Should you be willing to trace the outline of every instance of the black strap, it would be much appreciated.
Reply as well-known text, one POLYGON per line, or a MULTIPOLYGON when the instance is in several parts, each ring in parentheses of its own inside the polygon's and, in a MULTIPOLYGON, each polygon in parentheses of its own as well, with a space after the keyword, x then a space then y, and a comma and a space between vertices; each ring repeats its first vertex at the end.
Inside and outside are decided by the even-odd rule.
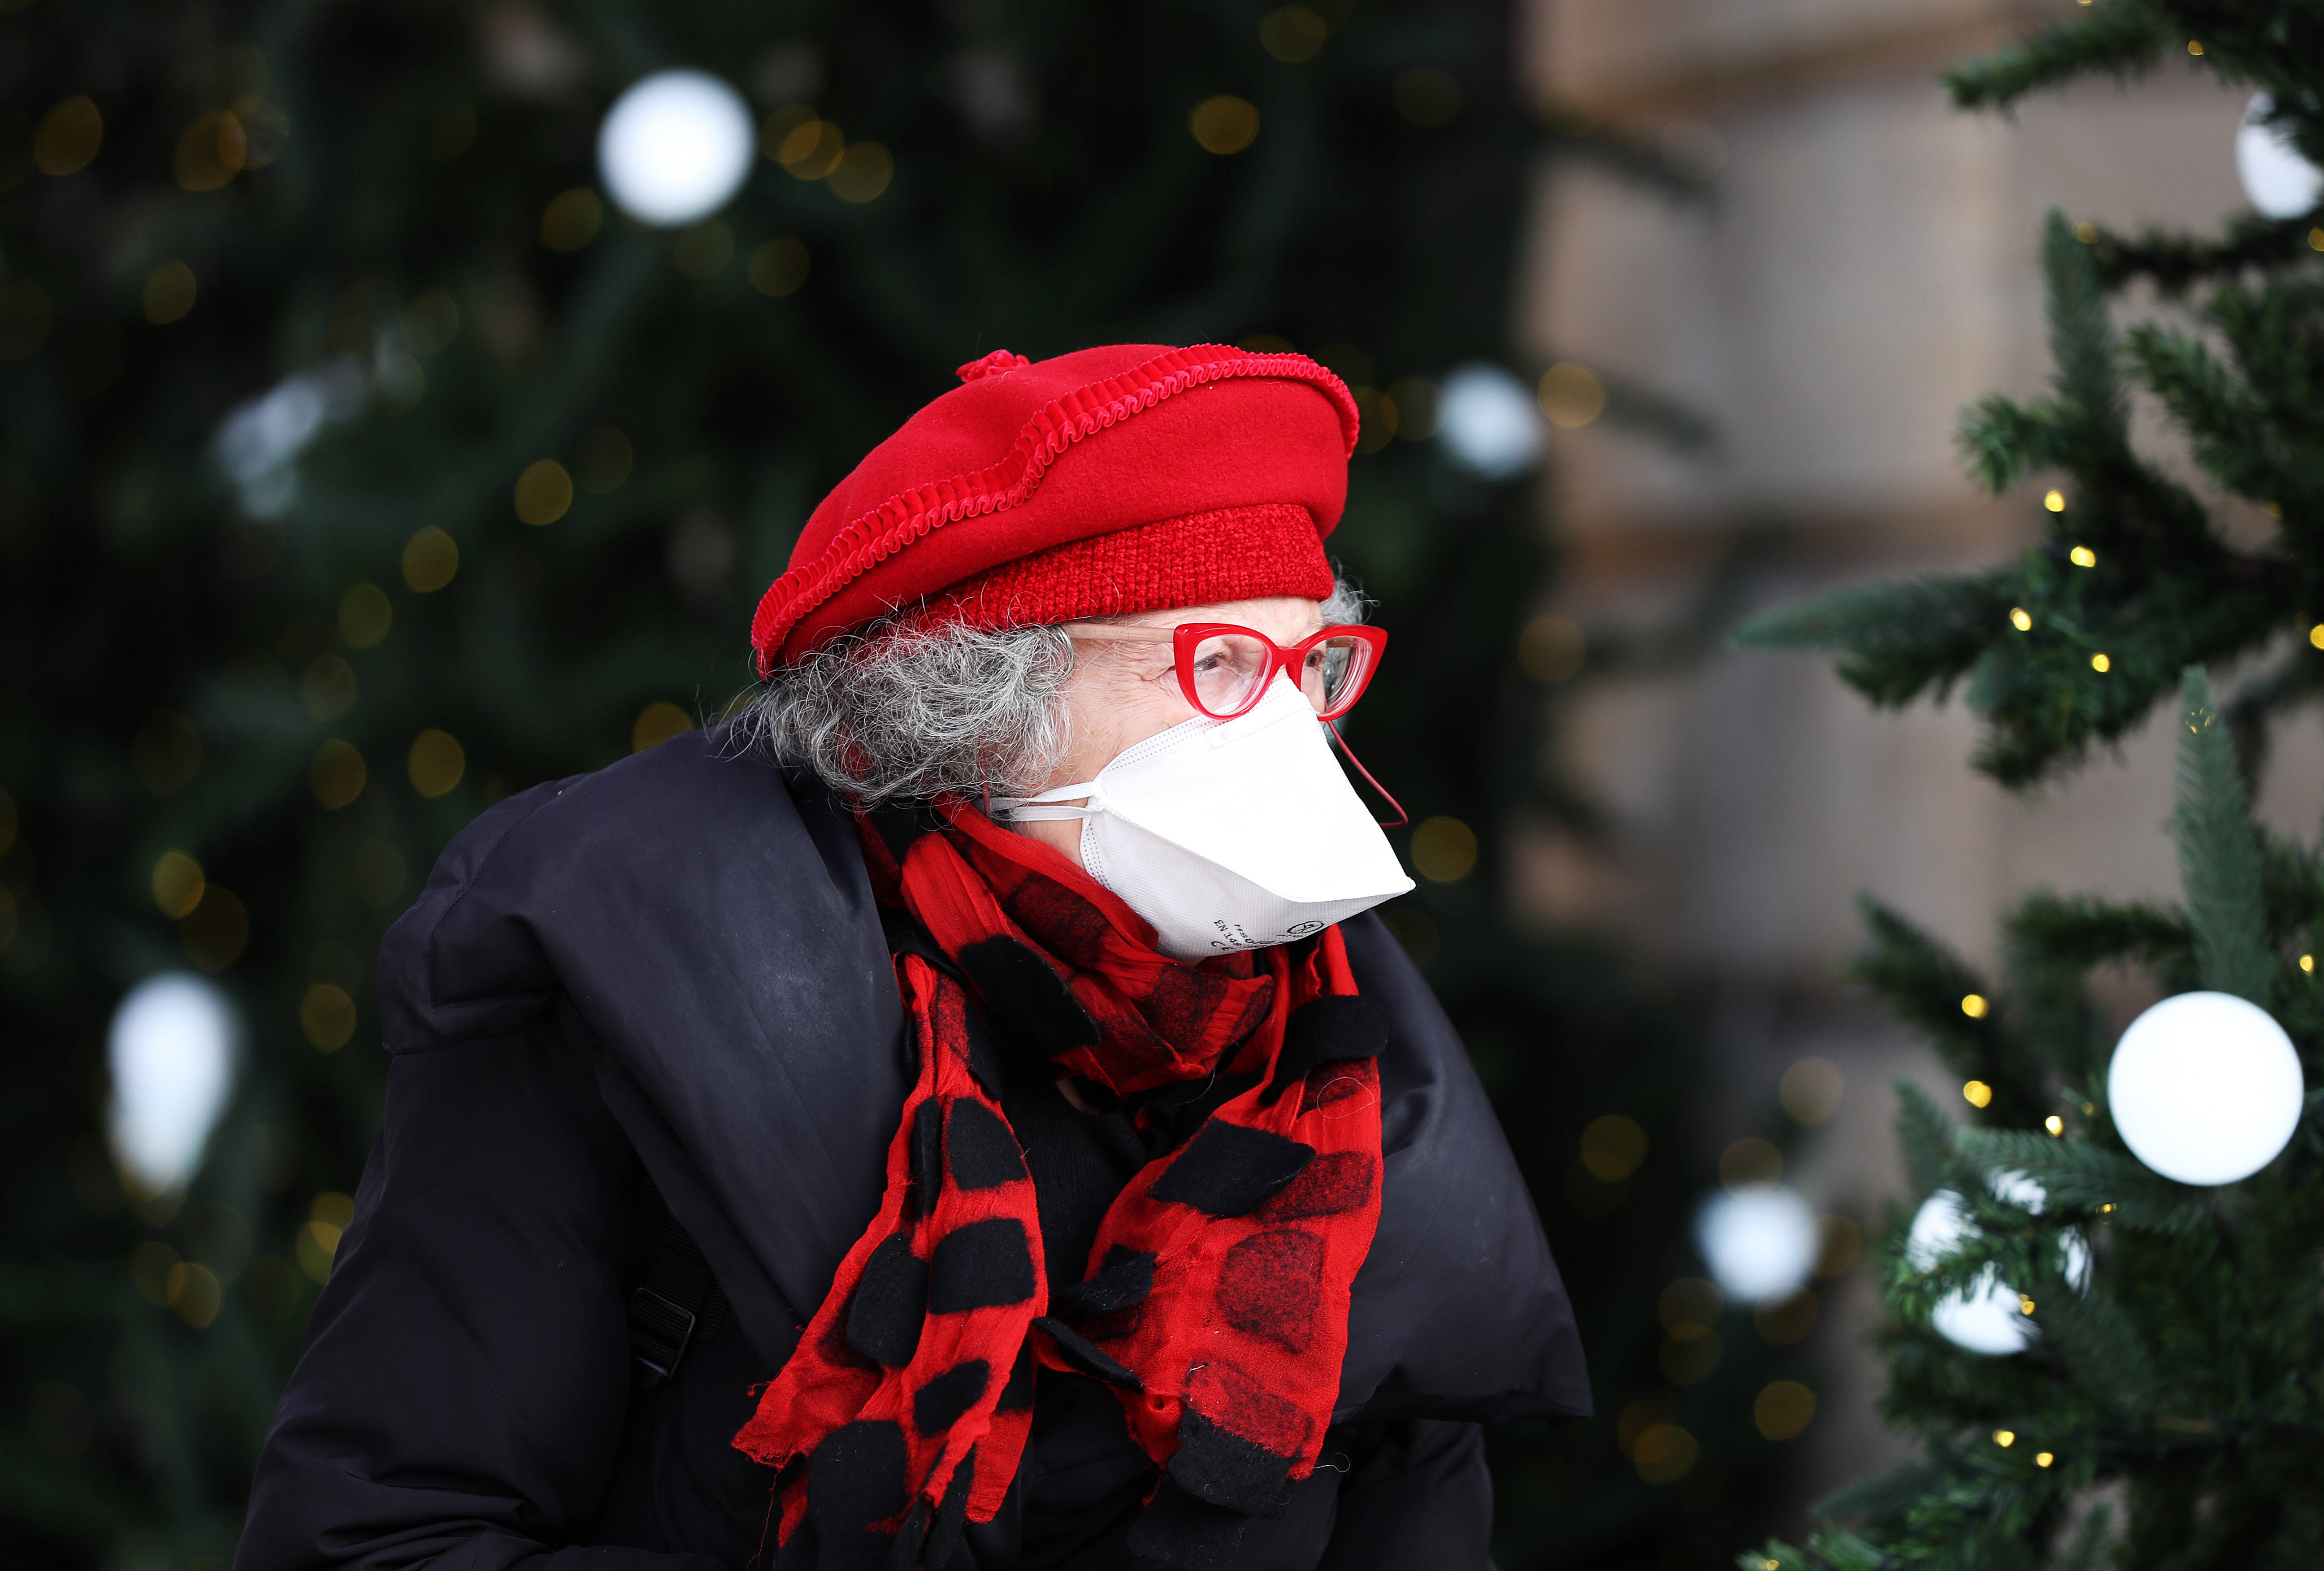
POLYGON ((697 1244, 671 1213, 659 1191, 649 1178, 643 1180, 632 1222, 631 1243, 632 1287, 628 1302, 628 1322, 633 1354, 645 1384, 656 1385, 671 1379, 689 1348, 714 1341, 726 1318, 727 1302, 697 1244))

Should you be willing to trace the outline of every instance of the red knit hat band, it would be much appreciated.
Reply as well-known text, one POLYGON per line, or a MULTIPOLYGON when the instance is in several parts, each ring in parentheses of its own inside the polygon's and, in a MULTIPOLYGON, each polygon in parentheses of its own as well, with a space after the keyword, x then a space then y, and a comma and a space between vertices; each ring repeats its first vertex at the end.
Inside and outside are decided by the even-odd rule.
POLYGON ((906 620, 914 626, 952 624, 996 629, 1282 596, 1322 600, 1330 595, 1336 579, 1310 513, 1296 504, 1268 504, 1219 510, 1157 522, 1062 545, 1000 567, 945 591, 906 620))

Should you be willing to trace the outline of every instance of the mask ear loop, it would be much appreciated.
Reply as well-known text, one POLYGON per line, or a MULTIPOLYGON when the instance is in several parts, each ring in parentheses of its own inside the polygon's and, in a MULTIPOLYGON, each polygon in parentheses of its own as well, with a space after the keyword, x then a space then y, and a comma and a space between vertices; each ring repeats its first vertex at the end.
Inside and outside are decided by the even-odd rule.
POLYGON ((1376 779, 1353 752, 1339 730, 1336 721, 1325 721, 1325 725, 1347 760, 1381 798, 1386 800, 1397 816, 1393 820, 1378 820, 1379 827, 1385 828, 1402 827, 1409 823, 1408 816, 1398 801, 1376 779))

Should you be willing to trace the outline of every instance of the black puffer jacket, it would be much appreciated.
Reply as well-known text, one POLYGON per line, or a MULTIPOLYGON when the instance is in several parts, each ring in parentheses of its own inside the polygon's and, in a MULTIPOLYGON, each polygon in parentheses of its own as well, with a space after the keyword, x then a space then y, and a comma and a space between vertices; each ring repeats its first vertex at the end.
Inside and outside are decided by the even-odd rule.
MULTIPOLYGON (((390 1063, 385 1124, 259 1469, 236 1571, 375 1568, 709 1571, 752 1562, 767 1529, 769 1476, 726 1445, 820 1303, 842 1257, 874 1213, 910 1072, 890 954, 847 812, 824 791, 733 751, 713 731, 499 803, 460 835, 382 948, 379 995, 390 1063), (632 1378, 632 1224, 656 1191, 706 1257, 731 1310, 715 1335, 697 1335, 671 1382, 649 1390, 632 1378)), ((1586 1412, 1589 1400, 1569 1306, 1535 1214, 1472 1070, 1433 997, 1377 919, 1346 925, 1358 983, 1395 1021, 1381 1068, 1386 1175, 1378 1236, 1355 1285, 1341 1398, 1321 1466, 1280 1519, 1254 1525, 1238 1567, 1483 1566, 1491 1507, 1477 1421, 1586 1412)), ((1045 1371, 1019 1487, 954 1568, 1132 1566, 1120 1535, 1154 1477, 1102 1387, 1045 1371)), ((1032 1082, 1005 1098, 1040 1189, 1043 1232, 1090 1228, 1130 1174, 1051 1089, 1032 1082)))

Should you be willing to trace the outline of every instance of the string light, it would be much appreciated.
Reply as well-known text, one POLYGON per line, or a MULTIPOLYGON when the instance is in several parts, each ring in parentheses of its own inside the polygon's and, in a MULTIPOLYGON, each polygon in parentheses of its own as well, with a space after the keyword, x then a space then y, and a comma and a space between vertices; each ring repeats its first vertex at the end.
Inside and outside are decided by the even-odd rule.
POLYGON ((2029 613, 2021 607, 2013 607, 2009 614, 2009 619, 2014 627, 2021 633, 2030 631, 2033 625, 2033 620, 2029 613))
POLYGON ((2312 974, 2315 969, 2315 958, 2312 953, 2301 955, 2299 958, 2299 966, 2303 973, 2312 974))
POLYGON ((2044 1119, 2044 1128, 2052 1137, 2061 1137, 2064 1131, 2064 1124, 2061 1116, 2052 1114, 2044 1119))
POLYGON ((2049 1468, 2054 1461, 2054 1455, 2052 1452, 2043 1451, 2036 1454, 2034 1459, 2037 1467, 2049 1468))
POLYGON ((1993 1438, 1996 1444, 2004 1448, 2013 1446, 2016 1438, 2015 1432, 2007 1429, 1997 1429, 1993 1434, 1993 1438))
POLYGON ((2066 499, 2061 490, 2055 488, 2046 491, 2043 500, 2043 504, 2046 510, 2052 513, 2062 513, 2066 506, 2066 499))
POLYGON ((2094 670, 2103 674, 2110 670, 2110 659, 2107 653, 2100 652, 2092 654, 2089 664, 2094 670))
POLYGON ((1993 1091, 1990 1086, 1984 1082, 1973 1079, 1966 1083, 1962 1088, 1963 1098, 1975 1106, 1982 1109, 1989 1104, 1993 1098, 1993 1091))
POLYGON ((1979 993, 1970 993, 1962 997, 1960 1007, 1963 1014, 1971 1019, 1982 1019, 1987 1014, 1989 1006, 1987 999, 1979 993))
POLYGON ((2070 552, 2070 560, 2076 566, 2083 568, 2090 568, 2095 566, 2097 561, 2096 554, 2092 549, 2085 545, 2076 545, 2070 552))
POLYGON ((2311 627, 2309 633, 2309 641, 2314 648, 2324 649, 2324 622, 2319 622, 2311 627))

